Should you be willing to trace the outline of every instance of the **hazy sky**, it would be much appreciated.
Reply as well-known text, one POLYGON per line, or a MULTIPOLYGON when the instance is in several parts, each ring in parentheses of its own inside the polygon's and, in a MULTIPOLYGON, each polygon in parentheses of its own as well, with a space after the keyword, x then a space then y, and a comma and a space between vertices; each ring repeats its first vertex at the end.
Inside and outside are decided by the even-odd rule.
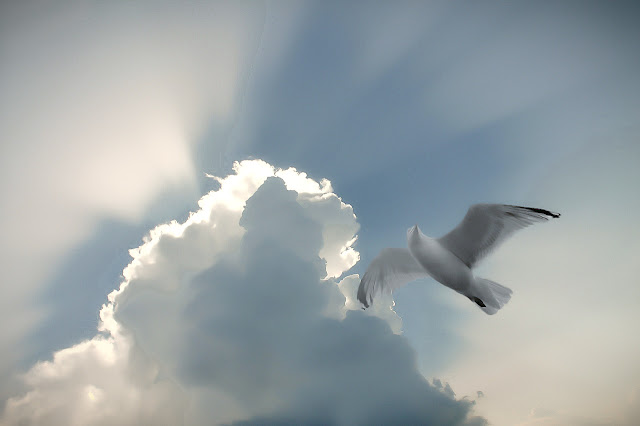
POLYGON ((640 202, 640 10, 631 2, 546 1, 538 2, 318 2, 3 2, 0 6, 0 248, 3 276, 0 291, 0 394, 3 424, 210 424, 330 424, 401 423, 527 425, 639 424, 640 411, 640 228, 635 224, 640 202), (546 208, 562 213, 561 219, 520 232, 481 266, 478 273, 515 290, 509 305, 490 318, 465 299, 427 279, 409 285, 364 313, 351 298, 364 269, 381 248, 405 246, 405 230, 416 222, 427 235, 440 236, 456 225, 474 202, 500 202, 546 208))

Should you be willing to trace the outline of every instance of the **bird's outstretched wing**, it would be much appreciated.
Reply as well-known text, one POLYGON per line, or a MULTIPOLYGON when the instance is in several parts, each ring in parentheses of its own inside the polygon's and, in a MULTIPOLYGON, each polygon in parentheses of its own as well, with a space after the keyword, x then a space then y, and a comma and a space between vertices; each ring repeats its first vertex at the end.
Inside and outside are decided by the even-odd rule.
POLYGON ((390 292, 397 288, 402 286, 411 281, 428 276, 427 273, 406 248, 387 248, 382 250, 378 256, 371 262, 360 283, 357 294, 357 298, 365 307, 369 307, 372 303, 375 296, 381 292, 390 292))
POLYGON ((471 268, 479 261, 497 247, 516 231, 537 222, 545 221, 551 218, 558 218, 560 214, 537 208, 497 204, 475 204, 470 207, 464 219, 455 229, 438 239, 439 243, 453 253, 471 268))

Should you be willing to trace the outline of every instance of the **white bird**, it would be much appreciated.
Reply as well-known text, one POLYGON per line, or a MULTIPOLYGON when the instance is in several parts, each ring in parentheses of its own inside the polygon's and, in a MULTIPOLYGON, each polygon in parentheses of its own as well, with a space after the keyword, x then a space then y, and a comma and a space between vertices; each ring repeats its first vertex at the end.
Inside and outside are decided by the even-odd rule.
POLYGON ((375 296, 380 292, 391 292, 411 281, 428 276, 468 298, 480 307, 486 314, 493 315, 511 299, 512 290, 490 280, 474 276, 472 269, 481 260, 516 231, 537 222, 546 221, 550 218, 559 218, 560 214, 537 208, 497 204, 477 204, 471 206, 463 220, 457 227, 443 237, 435 239, 424 235, 416 225, 407 230, 408 248, 386 248, 371 262, 360 283, 357 294, 358 299, 366 308, 371 305, 375 296))

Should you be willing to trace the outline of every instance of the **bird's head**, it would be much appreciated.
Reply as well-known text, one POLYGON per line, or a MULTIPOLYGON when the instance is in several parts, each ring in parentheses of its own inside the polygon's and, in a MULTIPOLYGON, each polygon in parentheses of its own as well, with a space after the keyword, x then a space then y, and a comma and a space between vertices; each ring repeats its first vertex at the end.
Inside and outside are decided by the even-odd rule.
POLYGON ((414 226, 409 228, 407 231, 407 237, 408 241, 412 236, 416 236, 419 235, 420 231, 418 225, 414 225, 414 226))

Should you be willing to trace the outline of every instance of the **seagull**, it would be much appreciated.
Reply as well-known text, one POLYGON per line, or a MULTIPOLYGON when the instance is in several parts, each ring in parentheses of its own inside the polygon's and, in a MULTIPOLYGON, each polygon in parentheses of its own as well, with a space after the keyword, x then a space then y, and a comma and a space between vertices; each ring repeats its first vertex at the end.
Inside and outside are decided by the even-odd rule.
POLYGON ((437 239, 424 235, 416 225, 408 229, 407 236, 408 248, 386 248, 371 262, 360 283, 357 294, 358 299, 366 309, 372 304, 375 296, 381 292, 390 292, 414 280, 430 276, 440 283, 467 297, 487 314, 492 315, 502 308, 511 298, 512 290, 493 281, 474 276, 473 269, 478 263, 516 231, 538 222, 546 221, 550 218, 559 218, 560 214, 537 208, 498 204, 476 204, 471 206, 461 223, 449 233, 437 239))

